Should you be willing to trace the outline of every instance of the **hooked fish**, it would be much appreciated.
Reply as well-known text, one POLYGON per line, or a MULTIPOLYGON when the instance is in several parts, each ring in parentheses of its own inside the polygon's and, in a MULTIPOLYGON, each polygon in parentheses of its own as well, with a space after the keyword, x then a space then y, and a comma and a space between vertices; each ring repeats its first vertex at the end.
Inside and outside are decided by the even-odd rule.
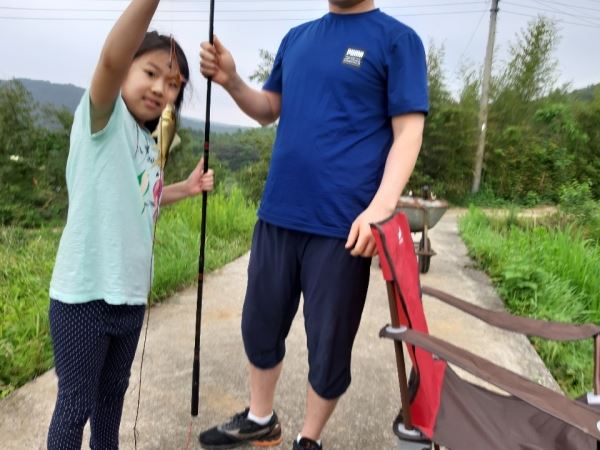
POLYGON ((180 141, 179 137, 176 134, 176 115, 174 106, 171 104, 167 104, 162 113, 157 127, 152 135, 157 139, 157 144, 159 152, 157 163, 162 171, 166 164, 170 150, 177 145, 180 141))

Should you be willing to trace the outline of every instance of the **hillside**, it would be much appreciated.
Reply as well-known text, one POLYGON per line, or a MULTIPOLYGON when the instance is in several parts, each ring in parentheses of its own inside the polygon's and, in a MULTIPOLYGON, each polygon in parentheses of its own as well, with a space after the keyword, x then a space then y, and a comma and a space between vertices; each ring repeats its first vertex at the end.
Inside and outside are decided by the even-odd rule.
MULTIPOLYGON (((22 79, 18 79, 31 94, 34 100, 41 105, 50 105, 56 108, 66 108, 72 113, 74 112, 84 91, 83 88, 70 84, 59 84, 41 80, 22 79)), ((216 122, 211 122, 211 131, 218 133, 230 133, 247 128, 240 126, 227 124, 216 122)), ((204 121, 182 116, 182 128, 187 128, 203 132, 205 125, 204 121)), ((5 80, 0 80, 0 85, 7 82, 5 80)))
POLYGON ((594 84, 581 89, 577 89, 571 92, 572 97, 578 100, 585 101, 589 101, 593 100, 594 92, 600 88, 600 83, 594 84))

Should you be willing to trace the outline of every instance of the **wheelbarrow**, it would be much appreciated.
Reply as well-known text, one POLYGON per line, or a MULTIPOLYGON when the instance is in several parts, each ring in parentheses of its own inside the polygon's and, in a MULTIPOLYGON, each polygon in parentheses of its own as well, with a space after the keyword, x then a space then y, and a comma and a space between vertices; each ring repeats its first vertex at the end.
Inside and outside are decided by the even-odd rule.
POLYGON ((401 196, 397 205, 397 210, 401 210, 408 218, 411 233, 421 233, 421 237, 417 245, 415 241, 415 250, 418 259, 419 271, 426 274, 429 270, 431 257, 435 255, 435 251, 431 247, 431 243, 428 234, 429 230, 440 220, 448 208, 448 204, 446 201, 421 198, 410 196, 401 196))

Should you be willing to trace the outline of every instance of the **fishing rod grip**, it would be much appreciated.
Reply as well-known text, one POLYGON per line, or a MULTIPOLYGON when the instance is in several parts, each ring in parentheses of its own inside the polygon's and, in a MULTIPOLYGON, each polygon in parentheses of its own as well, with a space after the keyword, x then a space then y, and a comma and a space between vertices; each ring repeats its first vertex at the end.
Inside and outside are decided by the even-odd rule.
MULTIPOLYGON (((200 367, 200 347, 201 331, 202 315, 203 293, 203 287, 205 259, 206 224, 207 206, 208 194, 205 190, 202 195, 201 229, 200 236, 200 245, 198 263, 197 301, 196 306, 195 338, 192 383, 191 414, 194 418, 198 415, 199 403, 200 367)), ((206 157, 205 162, 207 161, 208 151, 205 150, 206 157)))
MULTIPOLYGON (((206 174, 209 168, 209 161, 210 139, 210 109, 212 93, 212 78, 207 78, 207 94, 206 101, 205 122, 204 151, 204 165, 203 169, 206 174)), ((203 195, 207 194, 204 191, 203 195)))
POLYGON ((192 394, 191 401, 191 415, 194 417, 198 416, 199 404, 199 355, 194 355, 193 370, 192 394))

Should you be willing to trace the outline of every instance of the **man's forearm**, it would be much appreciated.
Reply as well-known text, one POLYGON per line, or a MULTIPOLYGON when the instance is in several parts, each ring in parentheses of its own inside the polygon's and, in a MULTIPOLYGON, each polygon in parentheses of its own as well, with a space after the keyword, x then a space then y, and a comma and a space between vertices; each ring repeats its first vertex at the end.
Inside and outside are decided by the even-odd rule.
POLYGON ((280 107, 277 94, 257 90, 252 88, 248 85, 236 74, 228 85, 224 87, 234 100, 239 107, 249 116, 257 121, 263 126, 274 122, 279 117, 280 107))
POLYGON ((424 118, 421 114, 417 115, 411 114, 404 123, 397 123, 394 129, 394 140, 387 158, 385 167, 383 177, 378 190, 371 204, 377 204, 389 210, 391 214, 396 206, 399 198, 407 183, 414 168, 422 143, 422 139, 424 118))

